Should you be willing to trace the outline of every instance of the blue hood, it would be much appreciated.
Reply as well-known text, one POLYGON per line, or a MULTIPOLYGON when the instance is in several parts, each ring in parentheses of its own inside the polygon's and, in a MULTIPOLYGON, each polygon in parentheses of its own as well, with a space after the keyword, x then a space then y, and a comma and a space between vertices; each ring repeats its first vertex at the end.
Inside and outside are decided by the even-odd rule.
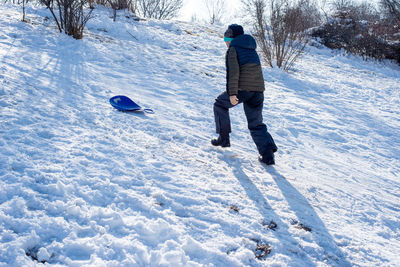
POLYGON ((245 34, 237 36, 231 43, 230 46, 237 47, 245 49, 248 49, 255 50, 257 47, 255 39, 250 35, 246 34, 245 34))
POLYGON ((241 66, 248 63, 252 63, 254 64, 261 65, 259 57, 256 51, 256 47, 257 47, 255 39, 252 36, 245 34, 238 36, 231 41, 230 46, 231 47, 233 47, 236 51, 239 65, 241 66))

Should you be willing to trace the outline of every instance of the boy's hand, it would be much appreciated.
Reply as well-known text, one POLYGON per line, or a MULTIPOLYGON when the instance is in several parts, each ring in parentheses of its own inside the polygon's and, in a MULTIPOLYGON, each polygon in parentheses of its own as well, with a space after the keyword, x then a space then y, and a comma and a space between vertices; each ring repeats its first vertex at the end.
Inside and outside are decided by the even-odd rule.
POLYGON ((232 95, 231 97, 230 95, 230 100, 231 104, 235 106, 236 105, 237 105, 239 101, 236 95, 232 95))

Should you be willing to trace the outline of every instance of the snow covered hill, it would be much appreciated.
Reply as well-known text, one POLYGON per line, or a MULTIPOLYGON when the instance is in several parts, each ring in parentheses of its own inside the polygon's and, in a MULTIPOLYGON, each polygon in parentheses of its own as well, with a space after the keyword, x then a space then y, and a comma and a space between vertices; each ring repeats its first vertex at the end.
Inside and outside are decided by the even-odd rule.
POLYGON ((400 234, 400 67, 391 63, 365 62, 356 57, 344 56, 321 47, 309 46, 309 51, 296 66, 297 71, 289 74, 277 69, 263 68, 266 84, 264 118, 279 148, 275 167, 264 167, 257 160, 257 153, 248 131, 242 107, 231 110, 233 131, 230 149, 215 149, 208 142, 215 135, 212 106, 215 97, 224 90, 225 74, 224 63, 225 45, 220 37, 223 29, 178 22, 154 21, 135 21, 123 12, 114 23, 109 10, 101 8, 95 10, 82 40, 75 40, 57 32, 49 12, 43 8, 28 7, 28 23, 20 22, 21 8, 7 4, 0 8, 0 266, 39 266, 43 263, 60 266, 400 266, 400 234), (109 105, 108 99, 118 93, 129 96, 141 105, 155 109, 154 115, 118 112, 109 105))

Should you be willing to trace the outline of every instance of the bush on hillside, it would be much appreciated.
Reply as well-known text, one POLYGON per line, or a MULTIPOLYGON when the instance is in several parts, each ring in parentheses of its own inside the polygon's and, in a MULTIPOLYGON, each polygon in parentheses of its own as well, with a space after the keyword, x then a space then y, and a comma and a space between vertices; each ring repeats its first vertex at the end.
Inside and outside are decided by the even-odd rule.
POLYGON ((113 21, 116 21, 117 14, 117 10, 123 10, 125 9, 132 10, 132 1, 130 0, 99 0, 102 2, 107 2, 105 3, 101 3, 105 6, 107 6, 107 3, 113 10, 113 21))
POLYGON ((113 21, 116 21, 117 15, 117 11, 122 10, 128 10, 134 13, 134 19, 136 20, 140 20, 136 15, 136 11, 134 3, 134 0, 88 0, 90 5, 90 9, 94 9, 95 4, 107 7, 110 7, 113 11, 113 21))
MULTIPOLYGON (((92 7, 94 3, 104 6, 113 8, 113 12, 114 22, 116 19, 116 14, 117 10, 122 10, 126 9, 132 12, 136 15, 144 18, 163 19, 170 19, 176 17, 183 5, 183 0, 89 0, 92 7)), ((137 20, 140 19, 136 16, 137 20)))
POLYGON ((374 21, 380 18, 379 12, 374 4, 365 0, 364 1, 350 0, 334 0, 330 2, 331 10, 333 14, 342 13, 348 13, 352 19, 359 21, 363 20, 368 21, 374 21))
POLYGON ((145 18, 162 19, 167 19, 165 20, 171 19, 177 16, 183 5, 183 0, 131 0, 132 9, 137 15, 145 18))
POLYGON ((58 28, 60 32, 64 32, 68 35, 72 36, 76 39, 80 39, 83 38, 83 31, 87 22, 90 18, 92 10, 91 8, 89 12, 85 13, 84 9, 89 4, 88 0, 41 0, 41 3, 45 5, 49 9, 53 16, 56 22, 58 28), (58 13, 58 16, 55 14, 58 13))
POLYGON ((386 20, 392 23, 394 23, 398 25, 400 24, 400 0, 380 0, 380 4, 382 9, 382 12, 386 20))
POLYGON ((309 38, 305 32, 308 27, 314 26, 320 22, 321 16, 314 3, 310 0, 241 0, 252 19, 254 27, 254 35, 258 44, 262 51, 264 60, 267 65, 273 67, 275 62, 278 67, 287 71, 290 70, 295 62, 303 53, 309 38))
POLYGON ((400 35, 398 34, 399 28, 395 25, 387 25, 385 21, 380 20, 376 21, 356 20, 351 12, 347 11, 339 11, 323 25, 312 30, 311 35, 314 37, 318 37, 324 45, 332 49, 343 49, 348 52, 362 56, 364 59, 373 58, 380 60, 385 59, 393 59, 400 63, 400 35))

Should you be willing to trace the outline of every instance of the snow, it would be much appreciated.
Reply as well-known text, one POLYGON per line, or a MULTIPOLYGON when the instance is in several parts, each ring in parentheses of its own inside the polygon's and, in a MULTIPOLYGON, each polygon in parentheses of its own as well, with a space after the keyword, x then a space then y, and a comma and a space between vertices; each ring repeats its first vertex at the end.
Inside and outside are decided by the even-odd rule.
POLYGON ((0 231, 0 266, 32 266, 41 263, 60 266, 398 266, 400 245, 400 136, 400 67, 390 62, 369 62, 320 47, 308 46, 308 52, 296 65, 296 71, 289 73, 277 69, 263 68, 266 84, 264 118, 279 148, 275 167, 265 167, 257 161, 257 152, 247 129, 246 120, 241 106, 231 110, 233 131, 230 149, 213 148, 209 142, 214 135, 213 100, 224 88, 225 79, 224 56, 226 48, 220 36, 225 30, 176 21, 135 21, 124 12, 119 13, 117 21, 112 22, 112 12, 104 8, 96 8, 81 41, 58 33, 48 11, 40 7, 28 6, 28 23, 21 22, 21 8, 10 4, 0 5, 0 231), (108 98, 119 94, 129 96, 141 106, 153 108, 156 114, 118 112, 109 105, 108 98), (256 259, 256 254, 263 245, 269 245, 272 251, 263 259, 256 259))

